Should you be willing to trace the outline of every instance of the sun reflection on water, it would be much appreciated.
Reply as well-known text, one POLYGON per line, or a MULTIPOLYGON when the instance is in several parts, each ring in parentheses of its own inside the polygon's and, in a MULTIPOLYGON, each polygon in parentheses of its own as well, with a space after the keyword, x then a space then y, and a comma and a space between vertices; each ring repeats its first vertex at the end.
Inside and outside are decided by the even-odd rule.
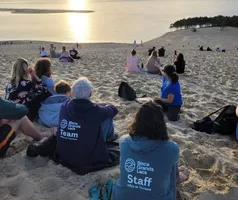
MULTIPOLYGON (((89 31, 88 22, 88 14, 86 13, 70 13, 72 14, 68 14, 68 22, 69 26, 72 36, 75 40, 75 42, 87 42, 88 38, 88 29, 89 31)), ((86 10, 86 1, 88 0, 69 0, 69 9, 76 10, 86 10)))

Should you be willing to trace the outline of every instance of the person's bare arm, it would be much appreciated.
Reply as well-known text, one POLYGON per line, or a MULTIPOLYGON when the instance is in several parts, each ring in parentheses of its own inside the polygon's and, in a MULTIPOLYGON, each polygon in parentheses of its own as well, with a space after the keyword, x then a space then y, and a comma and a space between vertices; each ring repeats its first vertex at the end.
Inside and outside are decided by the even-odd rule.
POLYGON ((238 118, 238 106, 236 109, 236 114, 238 118))
POLYGON ((159 98, 157 99, 165 103, 171 104, 172 103, 174 99, 174 95, 173 94, 169 94, 167 99, 163 98, 159 98))

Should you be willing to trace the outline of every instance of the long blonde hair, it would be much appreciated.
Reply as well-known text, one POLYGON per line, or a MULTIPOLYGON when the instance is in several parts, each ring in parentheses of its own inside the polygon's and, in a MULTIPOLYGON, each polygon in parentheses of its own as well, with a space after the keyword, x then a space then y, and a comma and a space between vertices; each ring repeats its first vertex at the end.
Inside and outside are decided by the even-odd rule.
POLYGON ((22 79, 29 80, 30 78, 28 72, 28 64, 26 60, 22 58, 18 58, 14 65, 13 66, 11 74, 12 81, 12 85, 13 83, 16 87, 20 84, 19 83, 22 79))

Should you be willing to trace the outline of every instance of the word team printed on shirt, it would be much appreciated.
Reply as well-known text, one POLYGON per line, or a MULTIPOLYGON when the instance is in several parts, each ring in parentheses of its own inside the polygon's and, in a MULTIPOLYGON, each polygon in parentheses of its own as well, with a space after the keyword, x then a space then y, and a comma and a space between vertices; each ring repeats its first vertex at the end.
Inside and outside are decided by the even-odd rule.
POLYGON ((64 119, 63 119, 60 124, 60 136, 62 139, 73 140, 78 140, 79 136, 78 132, 77 134, 77 129, 80 129, 81 127, 77 122, 69 121, 68 121, 64 119), (67 129, 67 130, 64 129, 68 128, 67 129))

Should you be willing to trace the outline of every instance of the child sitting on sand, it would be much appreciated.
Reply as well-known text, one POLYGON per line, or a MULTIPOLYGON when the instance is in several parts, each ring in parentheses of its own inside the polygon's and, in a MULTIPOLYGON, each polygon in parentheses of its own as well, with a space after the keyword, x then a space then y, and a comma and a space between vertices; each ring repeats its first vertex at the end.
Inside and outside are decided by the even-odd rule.
POLYGON ((131 72, 140 72, 141 70, 139 66, 139 59, 136 55, 136 51, 133 49, 131 53, 131 56, 127 58, 126 63, 126 71, 131 72))
POLYGON ((38 59, 35 65, 35 71, 38 77, 46 84, 48 91, 50 94, 51 95, 55 94, 54 86, 54 82, 52 78, 51 79, 52 74, 51 65, 51 61, 47 58, 40 58, 42 59, 38 59))
POLYGON ((179 154, 179 148, 177 144, 169 140, 169 138, 161 106, 152 101, 143 104, 137 113, 130 129, 129 135, 122 136, 120 140, 120 175, 114 187, 112 197, 113 200, 129 200, 133 199, 146 200, 158 199, 169 200, 176 200, 176 184, 186 181, 189 177, 186 173, 186 169, 179 169, 184 172, 179 172, 178 168, 179 154))
POLYGON ((179 115, 182 104, 183 104, 181 90, 179 80, 179 78, 174 67, 175 66, 169 65, 164 67, 164 74, 162 84, 161 93, 161 97, 159 98, 155 98, 155 101, 163 107, 163 111, 167 113, 167 116, 170 121, 175 121, 179 120, 179 115))
POLYGON ((71 88, 69 84, 65 81, 61 80, 55 84, 55 90, 56 94, 48 98, 43 102, 42 102, 41 106, 39 110, 39 123, 44 125, 48 127, 57 127, 59 122, 59 115, 61 106, 65 101, 70 100, 71 94, 71 88))
POLYGON ((41 55, 40 53, 41 57, 48 57, 48 54, 46 50, 45 51, 45 47, 42 47, 41 50, 41 55))

